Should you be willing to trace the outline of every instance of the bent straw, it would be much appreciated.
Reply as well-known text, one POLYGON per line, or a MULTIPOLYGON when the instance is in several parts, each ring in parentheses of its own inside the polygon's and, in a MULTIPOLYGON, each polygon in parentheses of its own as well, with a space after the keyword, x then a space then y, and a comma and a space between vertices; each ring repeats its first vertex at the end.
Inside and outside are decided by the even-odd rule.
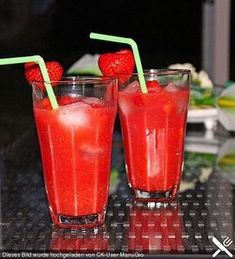
POLYGON ((130 45, 133 51, 134 56, 139 79, 141 90, 144 93, 148 93, 145 80, 143 74, 143 70, 139 53, 137 44, 136 43, 133 39, 129 38, 115 36, 102 34, 98 33, 92 33, 94 32, 90 33, 90 38, 93 39, 101 40, 106 41, 121 43, 130 45))
POLYGON ((12 58, 4 58, 0 59, 0 65, 7 65, 24 63, 33 62, 38 64, 42 74, 45 86, 48 96, 50 102, 53 109, 57 109, 59 107, 54 93, 52 87, 50 83, 50 79, 47 71, 45 63, 42 57, 38 55, 33 55, 35 56, 16 57, 12 58))

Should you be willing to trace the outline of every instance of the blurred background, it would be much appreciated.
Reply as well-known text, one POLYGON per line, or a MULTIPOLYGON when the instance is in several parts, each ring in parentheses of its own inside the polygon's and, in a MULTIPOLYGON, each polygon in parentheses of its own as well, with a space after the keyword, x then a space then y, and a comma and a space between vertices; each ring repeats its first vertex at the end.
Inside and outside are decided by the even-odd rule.
MULTIPOLYGON (((205 1, 199 0, 179 0, 175 1, 165 0, 134 1, 128 0, 90 1, 84 0, 0 0, 0 58, 39 54, 47 61, 52 60, 58 60, 66 70, 85 53, 100 53, 119 50, 126 47, 106 42, 101 42, 89 39, 90 31, 134 38, 138 44, 144 68, 157 67, 166 67, 173 63, 192 63, 199 71, 203 66, 203 18, 206 12, 203 8, 205 1)), ((0 113, 7 110, 10 114, 27 115, 32 113, 31 90, 24 77, 24 69, 22 64, 13 66, 4 66, 0 67, 1 84, 0 89, 0 113)), ((229 79, 235 80, 235 52, 233 48, 235 35, 233 28, 235 24, 235 4, 232 0, 230 5, 229 50, 229 79)), ((214 1, 207 1, 207 5, 213 5, 214 1)), ((219 0, 223 5, 223 0, 219 0)))

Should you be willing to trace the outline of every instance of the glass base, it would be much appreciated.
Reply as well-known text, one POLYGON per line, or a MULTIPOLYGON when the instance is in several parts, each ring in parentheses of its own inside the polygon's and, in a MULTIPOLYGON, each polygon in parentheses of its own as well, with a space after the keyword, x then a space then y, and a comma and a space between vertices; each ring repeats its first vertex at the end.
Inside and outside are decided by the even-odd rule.
POLYGON ((62 228, 77 229, 86 229, 95 228, 100 226, 103 225, 103 224, 105 220, 105 211, 103 211, 103 212, 95 214, 89 215, 80 216, 76 216, 58 215, 52 212, 51 213, 52 220, 55 225, 62 228))
POLYGON ((178 186, 177 186, 165 191, 150 191, 152 192, 135 189, 132 189, 132 191, 134 198, 136 201, 147 202, 152 202, 161 203, 168 202, 175 199, 177 194, 178 188, 178 186))

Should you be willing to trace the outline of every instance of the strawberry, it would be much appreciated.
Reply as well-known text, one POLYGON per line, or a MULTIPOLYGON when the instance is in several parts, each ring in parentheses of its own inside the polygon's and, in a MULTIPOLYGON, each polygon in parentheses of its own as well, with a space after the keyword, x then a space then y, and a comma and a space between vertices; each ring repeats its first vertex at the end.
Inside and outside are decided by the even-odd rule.
MULTIPOLYGON (((27 80, 29 84, 32 84, 32 82, 43 81, 43 78, 39 67, 38 64, 31 62, 25 64, 25 75, 27 80)), ((46 62, 46 67, 49 75, 50 81, 60 81, 63 73, 63 69, 61 65, 57 62, 54 61, 50 62, 46 62)), ((44 86, 43 84, 39 84, 40 88, 44 88, 44 86)))
POLYGON ((100 55, 98 62, 99 67, 101 71, 104 76, 114 76, 118 78, 119 79, 119 83, 123 84, 124 83, 130 78, 132 73, 133 73, 135 65, 134 58, 132 51, 128 50, 121 50, 121 51, 113 53, 108 53, 100 55))
POLYGON ((146 82, 148 91, 150 93, 157 93, 162 91, 162 89, 159 83, 157 82, 159 81, 154 80, 156 81, 148 81, 146 82))

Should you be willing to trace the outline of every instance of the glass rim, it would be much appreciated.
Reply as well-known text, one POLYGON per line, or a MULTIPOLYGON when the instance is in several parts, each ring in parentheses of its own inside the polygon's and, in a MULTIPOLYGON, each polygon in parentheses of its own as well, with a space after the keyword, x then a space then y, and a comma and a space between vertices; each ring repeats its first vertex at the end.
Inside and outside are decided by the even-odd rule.
POLYGON ((150 74, 163 75, 170 75, 185 74, 189 74, 190 76, 191 71, 188 69, 182 69, 166 68, 156 69, 158 68, 154 69, 148 69, 144 70, 144 75, 147 74, 148 76, 148 74, 152 75, 150 74))
POLYGON ((119 76, 123 75, 140 76, 138 75, 147 76, 165 76, 178 75, 180 74, 185 75, 183 74, 190 75, 191 73, 192 72, 188 69, 179 69, 167 68, 163 68, 157 69, 159 68, 154 68, 152 69, 144 69, 143 73, 141 73, 135 72, 130 74, 128 73, 118 73, 119 76))
POLYGON ((61 78, 61 80, 48 81, 40 80, 36 81, 36 80, 31 83, 32 85, 43 84, 57 84, 55 85, 64 84, 85 84, 89 83, 100 84, 106 84, 111 83, 114 81, 118 82, 118 78, 113 76, 94 76, 90 75, 90 76, 83 75, 79 75, 77 76, 66 76, 61 78))

